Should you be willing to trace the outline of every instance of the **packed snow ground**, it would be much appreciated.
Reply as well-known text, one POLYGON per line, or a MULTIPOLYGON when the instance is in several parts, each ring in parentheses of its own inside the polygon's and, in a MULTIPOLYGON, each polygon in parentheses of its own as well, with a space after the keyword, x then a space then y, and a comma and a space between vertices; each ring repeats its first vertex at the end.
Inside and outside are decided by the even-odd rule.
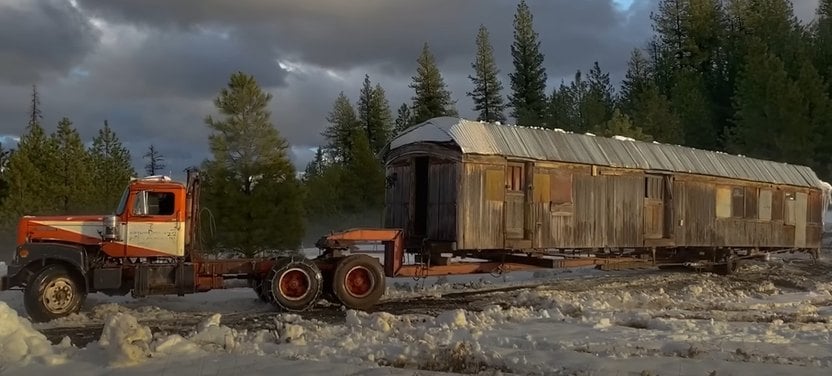
POLYGON ((242 288, 178 297, 155 297, 139 300, 92 295, 83 313, 56 322, 32 325, 25 317, 20 291, 0 292, 0 375, 92 374, 148 375, 153 374, 209 375, 294 373, 309 374, 411 375, 448 372, 489 374, 670 375, 729 375, 830 374, 832 370, 832 265, 827 254, 823 265, 812 265, 802 256, 775 257, 770 263, 747 263, 736 276, 725 277, 707 273, 640 271, 611 273, 585 269, 572 273, 514 273, 504 277, 479 277, 453 278, 397 284, 388 283, 391 300, 472 292, 492 287, 534 285, 539 286, 481 294, 469 307, 444 310, 436 315, 344 312, 342 323, 324 322, 292 314, 271 314, 272 329, 229 328, 222 319, 245 312, 270 312, 272 306, 259 302, 251 290, 242 288), (104 328, 97 340, 81 348, 66 339, 53 344, 37 330, 88 325, 101 322, 104 328), (175 321, 198 315, 203 320, 183 334, 153 333, 146 324, 155 320, 175 321))

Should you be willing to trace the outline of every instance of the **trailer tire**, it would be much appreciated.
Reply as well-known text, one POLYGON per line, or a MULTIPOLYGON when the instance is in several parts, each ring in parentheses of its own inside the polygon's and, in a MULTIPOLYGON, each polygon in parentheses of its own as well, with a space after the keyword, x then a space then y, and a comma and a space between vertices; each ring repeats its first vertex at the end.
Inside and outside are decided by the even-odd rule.
POLYGON ((277 260, 265 281, 272 303, 286 311, 305 311, 318 301, 322 288, 322 279, 321 272, 315 263, 305 259, 298 259, 286 258, 277 260))
POLYGON ((358 254, 345 257, 338 261, 332 280, 332 289, 340 302, 349 309, 366 310, 372 307, 380 300, 386 289, 386 280, 381 266, 377 259, 363 254, 358 254))
POLYGON ((87 293, 82 280, 67 266, 59 264, 52 264, 44 267, 36 272, 27 284, 24 291, 24 305, 28 314, 34 322, 44 322, 69 315, 78 312, 85 302, 87 293))
POLYGON ((729 256, 724 260, 725 262, 716 266, 716 273, 722 275, 730 275, 737 271, 739 267, 739 263, 737 259, 733 256, 729 256))

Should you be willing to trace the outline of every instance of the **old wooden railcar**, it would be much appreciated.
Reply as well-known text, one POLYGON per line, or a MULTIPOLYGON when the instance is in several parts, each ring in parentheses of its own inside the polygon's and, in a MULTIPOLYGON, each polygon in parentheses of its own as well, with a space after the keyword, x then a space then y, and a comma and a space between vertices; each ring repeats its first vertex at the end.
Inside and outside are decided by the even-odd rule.
POLYGON ((502 257, 509 251, 532 253, 538 252, 653 255, 652 259, 667 263, 703 260, 726 265, 737 255, 744 257, 780 250, 808 251, 816 255, 821 243, 823 213, 829 202, 828 187, 807 167, 671 145, 536 128, 512 126, 441 117, 417 125, 395 138, 383 152, 387 177, 385 227, 403 229, 406 250, 432 258, 434 263, 447 262, 449 252, 459 256, 502 257))

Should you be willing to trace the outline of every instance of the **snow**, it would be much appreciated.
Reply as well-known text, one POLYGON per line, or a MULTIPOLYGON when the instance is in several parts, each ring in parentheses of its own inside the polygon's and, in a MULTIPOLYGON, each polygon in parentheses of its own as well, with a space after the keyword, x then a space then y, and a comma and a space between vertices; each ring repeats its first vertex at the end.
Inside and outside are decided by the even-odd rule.
POLYGON ((633 138, 624 136, 616 135, 612 137, 613 139, 623 141, 637 141, 633 138))
POLYGON ((450 293, 482 291, 490 287, 529 287, 487 292, 462 307, 442 309, 432 314, 343 311, 343 322, 323 322, 298 314, 274 313, 264 317, 274 321, 273 329, 239 329, 223 324, 227 318, 244 311, 271 312, 271 306, 259 302, 249 289, 232 289, 178 297, 153 297, 139 300, 95 296, 90 308, 78 315, 52 323, 31 325, 14 299, 20 292, 0 292, 0 373, 25 375, 70 374, 107 374, 146 375, 175 372, 182 375, 271 374, 279 372, 319 375, 335 374, 394 375, 456 373, 509 374, 756 374, 829 374, 832 363, 832 281, 820 271, 814 276, 793 268, 791 261, 773 257, 772 265, 747 263, 736 278, 703 273, 634 271, 614 273, 580 269, 571 273, 547 271, 508 274, 500 277, 433 278, 421 289, 417 283, 390 285, 389 299, 440 296, 450 293), (88 324, 99 321, 105 326, 97 340, 80 349, 64 340, 53 346, 37 329, 88 324), (200 313, 201 319, 181 334, 151 330, 145 322, 160 319, 173 321, 200 313))

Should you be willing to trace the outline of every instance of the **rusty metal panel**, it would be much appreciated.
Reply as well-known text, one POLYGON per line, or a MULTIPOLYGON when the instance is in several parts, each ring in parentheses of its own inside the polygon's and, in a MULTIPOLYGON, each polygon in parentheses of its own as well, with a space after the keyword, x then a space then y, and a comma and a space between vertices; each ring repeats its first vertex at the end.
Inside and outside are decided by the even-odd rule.
POLYGON ((414 143, 425 143, 456 144, 464 154, 493 155, 547 161, 557 161, 604 166, 687 173, 807 187, 821 187, 819 179, 809 167, 757 159, 672 145, 607 138, 548 129, 502 125, 482 122, 476 122, 450 117, 433 118, 415 126, 392 141, 383 153, 414 143))
POLYGON ((450 161, 442 161, 432 160, 429 169, 428 215, 427 228, 427 235, 429 239, 440 241, 452 241, 456 240, 456 208, 457 188, 455 168, 455 163, 450 161))

